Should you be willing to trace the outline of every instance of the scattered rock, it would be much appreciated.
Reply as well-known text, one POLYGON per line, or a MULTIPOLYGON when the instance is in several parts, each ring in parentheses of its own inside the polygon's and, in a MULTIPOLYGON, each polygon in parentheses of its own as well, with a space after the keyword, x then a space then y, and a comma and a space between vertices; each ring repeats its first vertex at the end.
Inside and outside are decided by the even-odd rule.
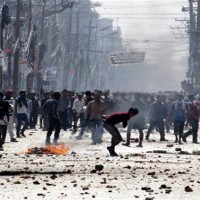
POLYGON ((151 172, 147 173, 147 175, 153 176, 157 173, 155 172, 151 172))
POLYGON ((46 196, 46 195, 42 193, 38 193, 37 196, 46 196))
POLYGON ((155 198, 153 197, 146 197, 145 200, 153 200, 155 198))
POLYGON ((166 189, 168 187, 164 184, 162 184, 159 189, 166 189))
POLYGON ((52 176, 49 177, 54 180, 54 179, 58 178, 58 175, 57 177, 54 173, 52 176))
POLYGON ((16 181, 12 184, 21 184, 21 182, 20 181, 16 181))
POLYGON ((142 187, 141 190, 147 191, 145 192, 151 191, 151 188, 149 187, 142 187))
POLYGON ((190 186, 186 186, 185 188, 185 192, 193 192, 192 188, 190 186))
POLYGON ((40 184, 38 181, 34 181, 33 184, 38 185, 40 184))
POLYGON ((189 155, 190 153, 186 151, 180 151, 179 154, 185 155, 189 155))
POLYGON ((153 150, 153 153, 164 153, 164 154, 168 152, 165 150, 153 150))
POLYGON ((167 147, 173 147, 175 145, 171 144, 167 144, 167 147))
POLYGON ((182 149, 178 147, 179 148, 175 148, 175 151, 182 151, 182 149))
POLYGON ((200 151, 195 151, 194 149, 193 154, 196 155, 200 155, 200 151))
POLYGON ((72 171, 68 169, 66 172, 66 174, 72 174, 72 171))
POLYGON ((128 165, 123 168, 131 169, 131 166, 128 165))
POLYGON ((104 168, 104 166, 100 164, 101 165, 95 165, 95 170, 98 171, 102 171, 104 168))

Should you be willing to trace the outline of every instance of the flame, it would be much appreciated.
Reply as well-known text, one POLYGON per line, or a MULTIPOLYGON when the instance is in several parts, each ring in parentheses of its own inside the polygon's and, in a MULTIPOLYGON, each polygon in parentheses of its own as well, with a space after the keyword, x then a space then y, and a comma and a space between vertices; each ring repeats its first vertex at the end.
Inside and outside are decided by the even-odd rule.
POLYGON ((31 154, 53 154, 64 155, 69 154, 70 148, 64 145, 66 144, 62 143, 58 144, 60 145, 56 145, 52 144, 48 146, 44 147, 38 147, 30 148, 20 153, 31 154))
POLYGON ((64 155, 68 154, 70 149, 66 146, 65 147, 64 143, 62 143, 58 145, 53 145, 53 144, 49 146, 46 147, 46 152, 44 153, 49 154, 55 154, 64 155))

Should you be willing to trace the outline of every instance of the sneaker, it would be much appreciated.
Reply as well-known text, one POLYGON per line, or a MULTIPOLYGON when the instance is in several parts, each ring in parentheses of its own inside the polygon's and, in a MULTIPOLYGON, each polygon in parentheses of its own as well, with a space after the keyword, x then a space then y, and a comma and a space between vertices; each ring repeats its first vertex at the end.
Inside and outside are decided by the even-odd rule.
POLYGON ((121 145, 125 146, 130 147, 130 143, 124 143, 121 145))
POLYGON ((20 134, 24 137, 26 137, 24 133, 22 133, 20 134))
POLYGON ((163 138, 161 138, 160 141, 169 141, 167 139, 163 138))
POLYGON ((51 142, 49 141, 47 141, 45 142, 46 146, 50 146, 51 144, 51 142))
POLYGON ((11 142, 19 142, 14 138, 13 139, 12 137, 11 142))
POLYGON ((185 136, 182 136, 183 143, 184 141, 186 144, 187 141, 185 136))
POLYGON ((23 138, 19 135, 17 135, 17 138, 23 138))
POLYGON ((4 151, 3 147, 0 147, 0 151, 4 151))
POLYGON ((149 137, 147 136, 144 138, 147 140, 149 140, 149 137))
POLYGON ((103 140, 101 139, 96 142, 99 144, 103 143, 103 140))
POLYGON ((97 143, 96 142, 92 142, 91 145, 96 145, 97 143))
POLYGON ((110 156, 119 156, 114 150, 112 147, 107 147, 108 152, 109 150, 110 156))
POLYGON ((139 144, 135 147, 143 147, 143 145, 141 144, 139 144))
POLYGON ((59 146, 59 144, 56 140, 52 143, 57 146, 58 144, 59 146))

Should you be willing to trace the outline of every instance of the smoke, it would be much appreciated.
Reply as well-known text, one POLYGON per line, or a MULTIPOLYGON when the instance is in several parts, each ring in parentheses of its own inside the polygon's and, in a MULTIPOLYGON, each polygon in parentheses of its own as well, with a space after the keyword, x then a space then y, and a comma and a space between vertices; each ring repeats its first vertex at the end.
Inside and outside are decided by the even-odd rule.
MULTIPOLYGON (((115 69, 116 77, 116 83, 120 83, 116 87, 112 88, 113 90, 134 91, 144 91, 153 92, 167 90, 181 90, 181 82, 186 78, 186 74, 188 61, 188 40, 176 39, 176 37, 182 38, 187 37, 182 31, 178 36, 173 35, 170 26, 182 26, 179 22, 175 22, 175 18, 186 17, 181 11, 181 9, 184 2, 187 7, 189 1, 185 0, 180 1, 174 0, 133 0, 124 2, 124 6, 120 3, 121 8, 119 13, 117 16, 119 25, 122 29, 124 44, 128 44, 127 49, 128 52, 137 51, 146 51, 146 57, 144 63, 130 65, 128 66, 119 66, 115 69)), ((116 6, 118 1, 114 2, 116 6)))

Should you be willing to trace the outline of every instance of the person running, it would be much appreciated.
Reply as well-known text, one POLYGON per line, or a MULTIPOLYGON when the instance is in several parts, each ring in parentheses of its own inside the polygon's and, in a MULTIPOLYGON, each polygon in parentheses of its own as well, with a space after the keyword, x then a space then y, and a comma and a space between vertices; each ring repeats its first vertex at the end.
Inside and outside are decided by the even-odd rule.
POLYGON ((107 116, 103 115, 102 117, 104 121, 103 127, 110 133, 112 137, 111 142, 111 146, 107 147, 108 150, 111 156, 118 156, 118 155, 115 151, 115 146, 119 144, 122 140, 122 137, 119 131, 115 125, 122 122, 124 128, 127 126, 128 122, 129 119, 134 116, 138 114, 139 112, 137 108, 131 108, 127 111, 129 112, 117 113, 115 113, 109 116, 107 116))

